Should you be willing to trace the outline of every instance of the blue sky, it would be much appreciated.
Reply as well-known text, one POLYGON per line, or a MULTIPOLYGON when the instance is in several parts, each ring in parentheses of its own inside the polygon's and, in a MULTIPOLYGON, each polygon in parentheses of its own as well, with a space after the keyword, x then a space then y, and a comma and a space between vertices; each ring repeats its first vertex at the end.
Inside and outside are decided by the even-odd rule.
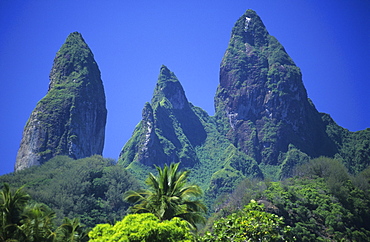
POLYGON ((337 1, 257 0, 222 0, 154 1, 144 0, 106 1, 40 0, 36 1, 2 0, 0 4, 0 116, 0 174, 12 173, 24 126, 37 103, 46 93, 49 81, 48 76, 56 53, 70 33, 76 31, 80 32, 93 52, 102 74, 106 94, 108 114, 104 157, 117 159, 121 149, 132 133, 136 125, 141 119, 141 112, 145 102, 150 101, 161 65, 164 64, 177 75, 184 88, 189 101, 207 111, 212 116, 214 112, 213 100, 218 83, 219 66, 229 41, 231 30, 236 20, 248 9, 253 9, 259 14, 271 35, 277 37, 303 73, 303 80, 309 96, 319 111, 329 113, 339 125, 352 131, 370 128, 370 16, 370 0, 337 1))

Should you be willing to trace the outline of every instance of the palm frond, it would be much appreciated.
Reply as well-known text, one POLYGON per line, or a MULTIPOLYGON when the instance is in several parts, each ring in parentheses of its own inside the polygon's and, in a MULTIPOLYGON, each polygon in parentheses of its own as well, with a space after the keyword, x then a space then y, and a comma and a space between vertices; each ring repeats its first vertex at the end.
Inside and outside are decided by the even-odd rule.
POLYGON ((176 163, 169 166, 166 165, 162 168, 155 166, 158 172, 158 177, 150 173, 145 183, 149 186, 149 190, 130 191, 125 193, 124 198, 127 201, 135 205, 130 210, 137 213, 148 212, 155 214, 160 220, 169 220, 174 217, 178 217, 188 221, 190 225, 194 227, 197 223, 201 223, 205 221, 203 214, 206 210, 205 205, 197 199, 204 194, 198 185, 188 185, 187 182, 189 171, 178 171, 180 163, 176 163))

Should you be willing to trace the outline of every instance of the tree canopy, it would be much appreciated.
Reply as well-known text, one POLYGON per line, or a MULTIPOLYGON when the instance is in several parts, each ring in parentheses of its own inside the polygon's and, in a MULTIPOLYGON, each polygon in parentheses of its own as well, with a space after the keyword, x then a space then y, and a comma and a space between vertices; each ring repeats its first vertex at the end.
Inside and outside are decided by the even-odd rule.
POLYGON ((154 214, 148 213, 143 213, 141 214, 131 214, 126 216, 123 220, 118 222, 113 225, 107 224, 99 224, 89 232, 90 242, 99 242, 128 241, 132 242, 137 241, 166 242, 189 242, 193 241, 193 236, 191 233, 187 222, 176 217, 170 220, 160 221, 154 214))
POLYGON ((175 217, 181 218, 189 222, 195 228, 197 223, 204 223, 205 219, 202 213, 206 212, 206 206, 198 199, 202 196, 202 191, 198 185, 193 185, 187 184, 187 180, 189 171, 180 171, 178 170, 180 162, 169 166, 165 165, 164 168, 156 167, 158 172, 158 177, 150 173, 146 181, 148 188, 136 191, 127 191, 124 196, 126 201, 136 204, 132 208, 132 212, 139 213, 153 213, 160 221, 169 220, 175 217))
POLYGON ((254 200, 250 200, 252 201, 241 210, 231 214, 225 218, 221 218, 214 223, 212 232, 206 232, 204 236, 199 239, 204 242, 223 241, 227 242, 230 241, 240 242, 245 241, 295 241, 295 238, 291 235, 289 226, 285 225, 283 218, 273 214, 265 212, 264 205, 263 204, 259 204, 254 200))

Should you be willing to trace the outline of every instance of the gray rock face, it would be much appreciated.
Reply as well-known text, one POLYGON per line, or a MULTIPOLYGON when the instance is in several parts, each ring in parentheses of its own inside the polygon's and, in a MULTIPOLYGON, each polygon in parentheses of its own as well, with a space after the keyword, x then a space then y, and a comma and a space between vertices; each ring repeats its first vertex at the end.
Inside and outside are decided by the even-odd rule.
POLYGON ((260 162, 276 165, 280 152, 287 152, 289 144, 292 144, 306 153, 314 157, 322 155, 331 156, 337 152, 335 145, 326 134, 325 127, 317 110, 307 97, 307 93, 303 84, 300 70, 288 55, 283 47, 274 37, 269 34, 261 20, 254 11, 248 10, 236 23, 233 29, 228 48, 222 60, 220 71, 220 81, 215 98, 216 116, 222 126, 221 130, 225 133, 231 142, 242 151, 260 162))
POLYGON ((192 106, 188 101, 182 86, 175 75, 166 66, 162 66, 160 72, 158 80, 152 98, 151 103, 146 103, 142 113, 142 120, 136 128, 131 139, 125 145, 120 153, 118 162, 126 167, 133 162, 149 166, 156 165, 162 166, 166 163, 168 164, 181 161, 181 165, 190 167, 199 162, 195 149, 195 147, 203 143, 206 137, 206 133, 202 124, 199 118, 195 113, 192 106))
POLYGON ((76 159, 87 157, 96 154, 101 155, 104 147, 105 129, 107 113, 104 89, 99 70, 91 51, 79 33, 75 32, 68 36, 66 41, 56 55, 50 75, 50 80, 48 92, 44 98, 39 101, 36 107, 31 114, 29 119, 24 129, 20 147, 16 158, 15 171, 43 163, 56 155, 67 155, 76 159))

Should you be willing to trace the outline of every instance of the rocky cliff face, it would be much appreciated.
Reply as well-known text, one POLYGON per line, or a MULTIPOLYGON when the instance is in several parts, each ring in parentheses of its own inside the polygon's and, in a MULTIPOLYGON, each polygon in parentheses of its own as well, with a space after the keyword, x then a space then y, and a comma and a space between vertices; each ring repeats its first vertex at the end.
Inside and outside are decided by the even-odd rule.
POLYGON ((124 146, 119 156, 118 162, 129 169, 138 179, 146 178, 148 170, 154 169, 154 165, 161 166, 175 162, 181 162, 181 166, 191 170, 190 180, 202 181, 201 186, 212 198, 223 192, 230 192, 235 184, 247 177, 264 177, 255 160, 240 151, 218 131, 214 118, 209 116, 205 111, 198 107, 193 106, 187 99, 184 91, 178 79, 167 67, 162 65, 151 103, 146 103, 142 113, 142 119, 135 129, 131 138, 124 146))
POLYGON ((129 169, 140 179, 146 176, 147 172, 155 165, 181 161, 183 166, 191 170, 191 178, 202 186, 208 196, 214 198, 222 193, 231 191, 238 182, 246 178, 255 178, 284 179, 294 175, 294 167, 307 162, 312 158, 323 156, 334 157, 343 161, 352 172, 360 171, 369 165, 370 130, 352 133, 337 125, 328 115, 318 112, 308 97, 302 79, 301 71, 294 63, 278 40, 269 34, 261 20, 254 11, 248 10, 238 20, 233 28, 229 44, 221 63, 219 84, 215 97, 215 116, 211 117, 203 110, 190 104, 180 83, 172 72, 163 65, 151 102, 144 105, 141 121, 136 128, 131 139, 124 146, 119 157, 119 162, 129 169))
POLYGON ((67 155, 76 159, 90 156, 96 154, 102 154, 105 136, 105 128, 107 112, 104 89, 99 70, 91 51, 79 33, 75 32, 68 36, 66 41, 56 55, 50 74, 50 80, 48 92, 44 98, 40 100, 36 107, 31 114, 24 129, 22 138, 16 161, 15 168, 16 171, 32 166, 41 164, 53 157, 57 155, 67 155))
POLYGON ((252 157, 259 163, 277 165, 280 152, 287 152, 290 143, 309 155, 315 157, 321 155, 333 156, 337 151, 333 142, 329 139, 320 115, 308 98, 302 79, 300 69, 296 66, 283 47, 274 37, 269 34, 261 20, 254 11, 248 10, 236 23, 232 31, 230 42, 221 64, 220 73, 220 81, 215 98, 216 117, 220 125, 220 129, 237 148, 252 157))
POLYGON ((162 65, 151 103, 146 103, 142 113, 142 120, 136 128, 132 137, 123 148, 120 154, 119 162, 126 166, 135 161, 148 166, 168 164, 181 161, 183 166, 192 166, 198 162, 198 158, 195 151, 195 147, 203 142, 207 136, 203 126, 193 110, 191 105, 186 98, 185 93, 180 83, 174 74, 166 67, 162 65))

